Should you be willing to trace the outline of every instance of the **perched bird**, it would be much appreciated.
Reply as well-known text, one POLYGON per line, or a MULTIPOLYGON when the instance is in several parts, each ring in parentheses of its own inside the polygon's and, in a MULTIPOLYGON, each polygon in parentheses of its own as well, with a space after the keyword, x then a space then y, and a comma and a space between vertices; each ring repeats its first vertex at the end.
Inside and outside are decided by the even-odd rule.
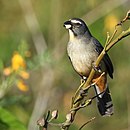
MULTIPOLYGON (((65 22, 64 21, 64 26, 69 32, 69 41, 67 47, 67 52, 74 69, 83 79, 87 79, 94 64, 99 55, 103 49, 103 47, 97 39, 93 37, 84 21, 78 18, 73 18, 69 20, 65 22)), ((107 82, 107 75, 108 73, 110 77, 113 78, 113 66, 108 54, 105 54, 104 57, 101 62, 98 69, 102 70, 100 71, 106 73, 100 78, 99 78, 101 74, 102 73, 96 72, 92 81, 92 83, 98 80, 98 81, 94 87, 97 95, 97 104, 99 111, 102 116, 109 116, 113 114, 113 106, 112 101, 107 82)))

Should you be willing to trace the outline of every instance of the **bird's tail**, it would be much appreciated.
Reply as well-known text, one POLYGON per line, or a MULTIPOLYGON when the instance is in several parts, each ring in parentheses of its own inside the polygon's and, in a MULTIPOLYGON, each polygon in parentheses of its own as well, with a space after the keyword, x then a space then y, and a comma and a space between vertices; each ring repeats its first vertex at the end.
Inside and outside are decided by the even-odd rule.
POLYGON ((97 98, 97 103, 98 109, 101 115, 104 116, 111 116, 113 114, 114 110, 112 101, 110 92, 108 86, 106 88, 103 92, 100 92, 100 90, 98 86, 96 84, 95 87, 94 86, 96 92, 97 98))

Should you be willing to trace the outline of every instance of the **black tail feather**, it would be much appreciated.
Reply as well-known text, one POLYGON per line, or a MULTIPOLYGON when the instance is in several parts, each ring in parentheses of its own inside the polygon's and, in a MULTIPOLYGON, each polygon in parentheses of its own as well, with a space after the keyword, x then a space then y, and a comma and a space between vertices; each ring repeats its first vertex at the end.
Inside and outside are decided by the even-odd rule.
MULTIPOLYGON (((100 94, 102 95, 97 96, 97 103, 98 109, 101 115, 104 116, 111 116, 113 113, 113 106, 111 97, 108 86, 105 91, 103 92, 105 93, 100 94)), ((96 95, 97 94, 99 94, 99 90, 97 86, 95 86, 96 95)))

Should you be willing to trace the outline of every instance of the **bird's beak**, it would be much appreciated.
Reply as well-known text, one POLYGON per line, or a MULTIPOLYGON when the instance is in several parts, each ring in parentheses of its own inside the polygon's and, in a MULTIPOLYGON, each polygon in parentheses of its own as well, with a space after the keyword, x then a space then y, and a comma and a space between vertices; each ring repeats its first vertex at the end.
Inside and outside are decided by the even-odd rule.
POLYGON ((67 21, 63 23, 65 24, 63 26, 67 29, 73 28, 72 27, 71 21, 67 21))

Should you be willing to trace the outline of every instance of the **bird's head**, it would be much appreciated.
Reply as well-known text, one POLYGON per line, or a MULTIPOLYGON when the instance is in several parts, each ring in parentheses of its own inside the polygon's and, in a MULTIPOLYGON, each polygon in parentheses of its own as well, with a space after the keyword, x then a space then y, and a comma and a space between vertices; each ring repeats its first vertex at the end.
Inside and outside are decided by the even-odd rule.
POLYGON ((64 27, 69 30, 70 37, 82 36, 83 35, 87 32, 89 32, 88 28, 84 21, 78 18, 73 18, 65 22, 64 23, 64 27))

